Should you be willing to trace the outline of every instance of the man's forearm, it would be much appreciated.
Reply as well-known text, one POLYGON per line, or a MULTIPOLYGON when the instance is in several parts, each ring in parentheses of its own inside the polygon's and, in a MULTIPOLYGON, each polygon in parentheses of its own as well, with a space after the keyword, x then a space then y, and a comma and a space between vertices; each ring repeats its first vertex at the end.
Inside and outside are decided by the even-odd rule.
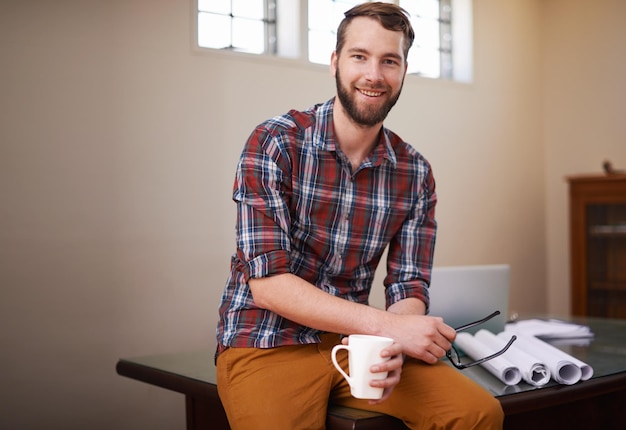
POLYGON ((390 316, 385 311, 369 306, 352 302, 329 294, 293 274, 282 274, 270 277, 257 279, 250 279, 249 284, 255 303, 259 306, 272 311, 290 320, 303 325, 324 331, 346 334, 358 333, 369 334, 380 334, 380 329, 387 324, 387 320, 390 316))
POLYGON ((326 293, 315 286, 292 274, 283 274, 260 279, 251 279, 249 283, 255 303, 259 306, 274 312, 294 322, 323 331, 345 334, 366 334, 390 337, 402 346, 402 353, 432 364, 438 361, 450 347, 450 342, 456 337, 454 329, 444 324, 441 318, 422 315, 426 309, 424 303, 414 298, 404 299, 394 304, 386 311, 369 306, 352 302, 326 293))
POLYGON ((425 315, 426 309, 425 303, 416 298, 407 298, 394 303, 388 307, 388 311, 396 314, 413 315, 425 315))

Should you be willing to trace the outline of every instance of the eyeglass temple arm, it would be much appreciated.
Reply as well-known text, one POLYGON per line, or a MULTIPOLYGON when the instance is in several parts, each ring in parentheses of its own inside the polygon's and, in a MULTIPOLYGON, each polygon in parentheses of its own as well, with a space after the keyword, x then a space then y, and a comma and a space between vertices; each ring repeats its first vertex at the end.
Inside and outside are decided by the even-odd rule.
POLYGON ((465 366, 467 367, 482 364, 482 363, 497 357, 505 353, 517 338, 517 336, 513 335, 504 348, 497 352, 489 356, 483 358, 479 360, 473 362, 468 365, 465 366))
POLYGON ((496 310, 491 314, 480 320, 466 324, 462 326, 455 328, 455 331, 462 331, 475 326, 482 324, 500 314, 500 310, 496 310))

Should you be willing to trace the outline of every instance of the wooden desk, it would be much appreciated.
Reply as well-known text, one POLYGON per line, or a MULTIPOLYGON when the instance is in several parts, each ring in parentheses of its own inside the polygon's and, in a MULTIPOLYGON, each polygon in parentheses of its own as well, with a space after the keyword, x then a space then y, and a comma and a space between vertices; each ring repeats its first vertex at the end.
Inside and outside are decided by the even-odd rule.
MULTIPOLYGON (((594 376, 589 380, 570 386, 559 385, 553 382, 539 389, 524 383, 509 388, 479 366, 462 371, 482 385, 499 399, 505 412, 505 430, 532 429, 536 430, 561 428, 580 429, 626 429, 626 414, 623 409, 626 404, 626 320, 609 320, 593 318, 575 318, 575 322, 589 325, 596 336, 589 346, 568 346, 560 348, 594 367, 594 376)), ((186 398, 187 429, 228 429, 228 423, 217 394, 213 351, 206 350, 194 352, 144 357, 119 360, 116 367, 118 374, 184 394, 186 398)), ((330 405, 327 420, 327 429, 371 429, 400 430, 406 428, 401 422, 385 415, 330 405)))

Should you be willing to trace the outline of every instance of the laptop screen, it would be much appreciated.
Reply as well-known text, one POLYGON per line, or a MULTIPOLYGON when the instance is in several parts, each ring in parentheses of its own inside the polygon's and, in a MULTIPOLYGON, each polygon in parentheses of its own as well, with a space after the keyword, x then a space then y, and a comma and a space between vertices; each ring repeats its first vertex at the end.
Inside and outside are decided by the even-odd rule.
POLYGON ((484 318, 496 310, 500 310, 501 314, 481 325, 466 331, 473 334, 481 328, 496 333, 503 331, 508 315, 509 282, 510 270, 510 265, 477 265, 475 266, 463 266, 433 267, 430 288, 430 308, 429 315, 443 317, 446 323, 454 328, 484 318))

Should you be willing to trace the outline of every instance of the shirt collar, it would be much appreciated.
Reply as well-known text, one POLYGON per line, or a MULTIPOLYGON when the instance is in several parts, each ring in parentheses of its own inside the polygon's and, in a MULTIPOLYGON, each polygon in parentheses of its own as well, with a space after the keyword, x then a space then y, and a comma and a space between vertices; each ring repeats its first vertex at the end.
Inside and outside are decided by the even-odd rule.
MULTIPOLYGON (((313 145, 324 151, 337 151, 337 146, 334 134, 333 115, 335 97, 322 104, 317 105, 315 125, 312 138, 313 145)), ((390 140, 390 131, 383 126, 379 135, 379 141, 372 152, 368 157, 369 162, 374 166, 380 165, 383 160, 388 160, 394 168, 397 163, 396 155, 390 140)))

